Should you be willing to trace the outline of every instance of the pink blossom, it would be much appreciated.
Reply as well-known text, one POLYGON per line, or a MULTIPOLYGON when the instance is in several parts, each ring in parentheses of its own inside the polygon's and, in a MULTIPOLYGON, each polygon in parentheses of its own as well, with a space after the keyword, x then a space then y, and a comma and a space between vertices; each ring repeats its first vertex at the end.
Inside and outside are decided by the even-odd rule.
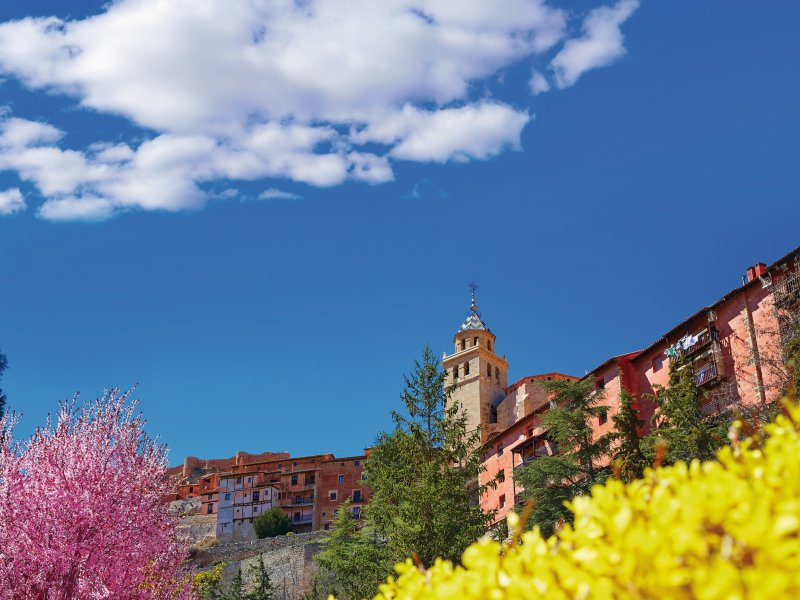
POLYGON ((169 515, 161 498, 173 489, 166 475, 167 450, 144 434, 142 417, 134 412, 136 401, 128 402, 130 392, 107 391, 104 396, 80 408, 75 401, 61 405, 55 426, 50 420, 25 443, 12 439, 15 417, 8 415, 0 420, 0 478, 0 600, 49 600, 123 598, 132 600, 189 598, 189 577, 182 565, 186 550, 175 538, 175 519, 169 515))

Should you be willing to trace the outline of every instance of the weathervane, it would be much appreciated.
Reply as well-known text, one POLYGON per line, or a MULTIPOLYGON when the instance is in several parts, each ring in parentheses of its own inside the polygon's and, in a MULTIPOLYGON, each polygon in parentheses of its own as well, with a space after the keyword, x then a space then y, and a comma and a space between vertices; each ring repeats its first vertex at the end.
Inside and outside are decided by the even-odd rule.
POLYGON ((471 303, 470 310, 477 311, 476 298, 476 291, 479 287, 474 280, 468 286, 471 290, 471 303))

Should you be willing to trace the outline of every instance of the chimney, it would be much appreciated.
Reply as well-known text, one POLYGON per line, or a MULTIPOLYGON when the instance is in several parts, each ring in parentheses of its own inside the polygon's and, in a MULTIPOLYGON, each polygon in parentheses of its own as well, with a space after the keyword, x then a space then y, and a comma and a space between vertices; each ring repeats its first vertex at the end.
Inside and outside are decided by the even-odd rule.
POLYGON ((751 282, 756 276, 756 267, 751 266, 747 268, 747 282, 751 282))
POLYGON ((767 266, 763 263, 760 262, 755 265, 755 277, 759 277, 765 274, 767 270, 767 266))

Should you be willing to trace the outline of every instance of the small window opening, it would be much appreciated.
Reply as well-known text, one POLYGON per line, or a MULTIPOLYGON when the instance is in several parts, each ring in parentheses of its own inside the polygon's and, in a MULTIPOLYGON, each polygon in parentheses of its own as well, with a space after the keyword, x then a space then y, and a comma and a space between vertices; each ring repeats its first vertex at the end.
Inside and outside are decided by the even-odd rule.
POLYGON ((469 375, 470 370, 469 366, 470 364, 471 363, 468 362, 464 363, 464 372, 465 376, 468 375, 469 375))

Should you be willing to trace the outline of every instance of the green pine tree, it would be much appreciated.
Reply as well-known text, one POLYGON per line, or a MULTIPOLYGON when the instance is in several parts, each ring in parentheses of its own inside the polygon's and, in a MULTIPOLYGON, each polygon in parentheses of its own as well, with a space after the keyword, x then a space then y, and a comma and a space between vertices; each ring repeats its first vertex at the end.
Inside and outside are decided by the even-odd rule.
POLYGON ((594 379, 587 378, 579 381, 549 381, 540 383, 551 394, 555 407, 543 415, 542 424, 550 441, 559 450, 556 455, 539 457, 531 461, 520 473, 519 480, 524 489, 524 499, 533 501, 534 505, 529 524, 539 526, 545 535, 550 535, 560 520, 571 521, 571 514, 563 504, 575 496, 587 494, 593 485, 603 483, 610 475, 609 468, 600 466, 600 462, 609 452, 609 436, 595 437, 593 425, 608 409, 600 404, 604 397, 603 390, 594 391, 594 379))
POLYGON ((224 596, 224 600, 246 600, 247 598, 244 591, 244 586, 241 566, 239 566, 234 577, 228 587, 224 596))
POLYGON ((725 443, 727 427, 727 422, 712 422, 704 419, 702 408, 703 394, 696 384, 694 372, 691 361, 684 357, 677 357, 670 361, 670 373, 667 387, 656 386, 654 425, 653 433, 642 440, 642 448, 649 462, 656 460, 656 449, 660 443, 666 447, 666 451, 661 460, 662 464, 672 464, 680 460, 689 463, 692 459, 709 460, 714 459, 717 449, 725 443))
POLYGON ((613 459, 621 479, 626 482, 642 477, 646 467, 650 464, 641 448, 639 430, 644 423, 639 417, 636 409, 633 404, 633 400, 629 392, 624 387, 619 394, 619 411, 612 417, 615 431, 608 437, 617 444, 613 452, 613 459))
POLYGON ((314 558, 323 572, 316 577, 313 584, 318 587, 327 574, 331 584, 330 592, 341 600, 355 600, 374 596, 377 592, 378 586, 392 571, 394 561, 390 558, 386 544, 377 535, 373 527, 360 527, 357 520, 351 515, 351 504, 349 498, 339 506, 338 513, 332 529, 323 541, 323 550, 314 558))
POLYGON ((393 411, 394 431, 380 433, 365 465, 367 480, 372 491, 372 497, 366 511, 368 522, 375 527, 378 536, 386 540, 392 559, 401 560, 415 553, 424 564, 431 565, 437 556, 458 562, 465 548, 485 532, 491 516, 482 511, 479 501, 483 488, 478 485, 478 475, 483 470, 479 448, 480 432, 468 432, 466 417, 458 404, 449 401, 453 388, 445 386, 445 375, 432 351, 426 345, 421 361, 416 361, 413 373, 405 378, 405 388, 401 396, 405 414, 393 411))
POLYGON ((253 578, 255 582, 254 587, 251 592, 246 595, 247 600, 271 600, 274 593, 274 589, 264 562, 264 555, 260 552, 258 562, 252 566, 253 578))

